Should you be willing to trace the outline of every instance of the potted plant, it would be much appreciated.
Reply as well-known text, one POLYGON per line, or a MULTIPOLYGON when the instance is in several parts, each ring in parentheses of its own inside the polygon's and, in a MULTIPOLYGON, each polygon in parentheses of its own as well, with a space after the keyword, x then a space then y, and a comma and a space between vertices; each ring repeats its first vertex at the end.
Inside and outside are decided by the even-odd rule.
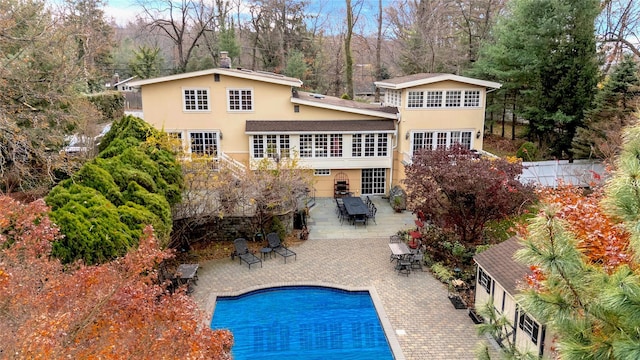
POLYGON ((392 203, 392 206, 395 211, 395 212, 401 213, 403 209, 402 202, 403 204, 402 197, 398 196, 394 196, 392 203))

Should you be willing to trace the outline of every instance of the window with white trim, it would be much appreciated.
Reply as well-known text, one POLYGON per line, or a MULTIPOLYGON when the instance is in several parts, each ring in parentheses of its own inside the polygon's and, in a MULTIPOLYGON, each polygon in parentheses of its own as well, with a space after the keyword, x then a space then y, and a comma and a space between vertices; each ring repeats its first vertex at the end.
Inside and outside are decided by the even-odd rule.
POLYGON ((304 135, 300 135, 300 157, 306 158, 311 157, 313 157, 313 135, 303 134, 304 135))
POLYGON ((342 157, 343 151, 343 147, 342 134, 316 134, 312 135, 308 134, 300 135, 300 157, 306 158, 310 158, 312 157, 317 158, 338 157, 342 157))
POLYGON ((386 105, 400 107, 401 105, 401 91, 399 90, 395 90, 387 89, 385 92, 385 101, 386 105))
POLYGON ((352 156, 357 157, 365 157, 388 156, 388 135, 385 133, 369 133, 367 134, 354 134, 352 141, 352 156))
POLYGON ((539 328, 539 324, 525 313, 524 311, 520 310, 519 323, 519 327, 524 333, 528 335, 534 344, 538 343, 539 328))
POLYGON ((466 90, 464 93, 464 107, 479 107, 480 105, 480 91, 478 90, 466 90))
POLYGON ((228 111, 253 111, 253 97, 251 89, 228 89, 228 111))
POLYGON ((314 147, 314 157, 328 157, 328 135, 326 134, 316 134, 315 136, 314 147))
POLYGON ((480 101, 481 91, 479 90, 437 90, 417 91, 409 91, 407 97, 407 108, 439 108, 476 107, 480 107, 481 103, 480 101))
POLYGON ((209 111, 209 89, 195 89, 183 89, 183 101, 184 111, 209 111))
POLYGON ((203 155, 207 155, 217 157, 218 153, 218 132, 189 132, 190 145, 189 149, 192 154, 203 155))
POLYGON ((416 131, 412 133, 412 143, 411 147, 414 154, 421 149, 435 150, 433 149, 447 149, 454 145, 458 144, 467 150, 471 149, 472 131, 416 131))
POLYGON ((491 292, 492 279, 488 274, 484 272, 482 268, 478 267, 478 281, 479 285, 483 287, 486 291, 489 295, 491 292))
POLYGON ((423 107, 423 103, 424 93, 423 91, 409 91, 408 93, 407 106, 409 108, 419 108, 423 107))
POLYGON ((470 149, 471 147, 471 132, 453 131, 451 133, 451 145, 460 145, 464 148, 466 149, 470 149))
POLYGON ((442 107, 443 91, 427 91, 426 94, 426 100, 424 106, 428 108, 438 107, 442 107))
POLYGON ((342 134, 331 134, 330 137, 330 157, 342 157, 343 149, 342 144, 343 146, 343 141, 342 134))
POLYGON ((331 173, 330 169, 314 169, 314 176, 329 176, 331 173))
POLYGON ((290 156, 290 142, 289 135, 253 135, 253 151, 252 149, 253 158, 275 158, 277 157, 282 158, 290 156))
POLYGON ((448 91, 446 92, 445 101, 445 107, 460 107, 461 105, 461 98, 462 92, 460 91, 448 91))

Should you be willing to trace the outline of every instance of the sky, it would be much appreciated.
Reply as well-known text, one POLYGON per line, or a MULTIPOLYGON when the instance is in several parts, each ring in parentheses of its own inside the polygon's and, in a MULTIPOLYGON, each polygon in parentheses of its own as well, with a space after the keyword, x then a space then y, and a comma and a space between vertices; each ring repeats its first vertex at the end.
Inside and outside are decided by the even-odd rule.
MULTIPOLYGON (((130 21, 134 21, 136 17, 141 11, 140 7, 135 4, 135 1, 127 0, 106 0, 104 10, 107 17, 112 19, 119 25, 124 26, 130 21)), ((309 4, 308 11, 313 13, 318 12, 328 17, 332 23, 336 23, 344 21, 346 4, 345 0, 308 0, 309 4)), ((363 0, 362 17, 373 19, 377 14, 378 0, 363 0)), ((383 0, 383 7, 392 3, 392 0, 383 0)), ((356 4, 356 0, 352 0, 352 3, 356 4)), ((367 20, 367 24, 373 22, 367 20)))

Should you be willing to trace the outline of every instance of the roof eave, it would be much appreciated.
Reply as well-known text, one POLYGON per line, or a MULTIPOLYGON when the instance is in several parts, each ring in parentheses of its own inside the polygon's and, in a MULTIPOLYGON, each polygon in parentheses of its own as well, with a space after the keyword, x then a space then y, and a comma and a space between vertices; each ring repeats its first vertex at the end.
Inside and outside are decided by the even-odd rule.
POLYGON ((378 87, 396 90, 440 82, 449 80, 480 86, 487 88, 498 89, 502 87, 502 84, 494 82, 471 78, 450 74, 444 74, 442 75, 396 84, 381 82, 373 82, 378 87))
POLYGON ((131 82, 129 86, 136 87, 165 82, 185 79, 216 74, 226 75, 227 76, 271 83, 289 86, 298 87, 302 86, 303 82, 299 79, 291 80, 285 78, 281 79, 273 78, 269 78, 264 76, 260 76, 253 73, 244 73, 222 68, 214 68, 205 70, 173 75, 162 77, 149 79, 145 79, 131 82))
POLYGON ((398 114, 392 114, 380 111, 371 110, 354 108, 349 107, 330 104, 326 104, 313 101, 303 100, 298 98, 292 97, 291 102, 295 104, 303 105, 334 110, 352 113, 370 116, 377 117, 381 117, 394 120, 398 119, 398 114))

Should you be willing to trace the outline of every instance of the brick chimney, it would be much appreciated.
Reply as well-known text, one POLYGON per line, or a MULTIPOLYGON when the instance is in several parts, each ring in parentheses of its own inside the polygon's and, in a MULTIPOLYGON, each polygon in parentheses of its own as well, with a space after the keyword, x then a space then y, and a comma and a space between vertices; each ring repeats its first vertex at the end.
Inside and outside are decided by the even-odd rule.
POLYGON ((225 68, 230 69, 231 67, 231 60, 228 56, 228 52, 226 51, 221 51, 220 54, 220 68, 225 68))

